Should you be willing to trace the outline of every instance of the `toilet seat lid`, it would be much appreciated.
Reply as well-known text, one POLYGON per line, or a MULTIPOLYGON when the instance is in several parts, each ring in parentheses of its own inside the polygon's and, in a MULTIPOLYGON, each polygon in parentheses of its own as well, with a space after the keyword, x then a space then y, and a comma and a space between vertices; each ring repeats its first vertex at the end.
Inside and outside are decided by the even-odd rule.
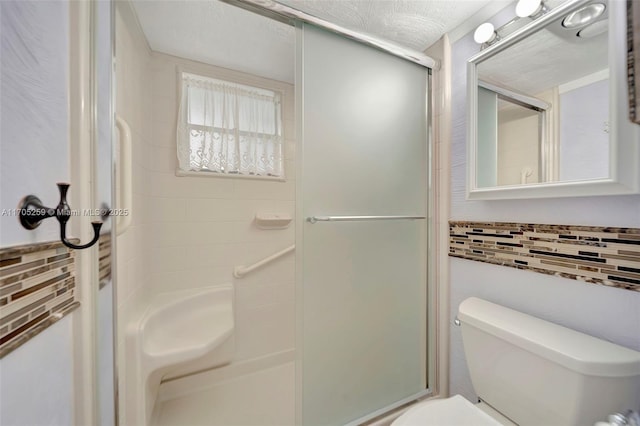
POLYGON ((456 395, 449 398, 432 400, 417 404, 404 413, 393 422, 391 426, 498 426, 502 426, 502 424, 478 408, 473 404, 460 395, 456 395))

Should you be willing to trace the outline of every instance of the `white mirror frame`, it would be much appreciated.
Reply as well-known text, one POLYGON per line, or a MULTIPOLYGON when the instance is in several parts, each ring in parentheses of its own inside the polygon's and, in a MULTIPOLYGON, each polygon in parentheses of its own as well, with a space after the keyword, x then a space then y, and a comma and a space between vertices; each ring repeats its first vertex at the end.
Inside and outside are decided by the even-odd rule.
POLYGON ((589 180, 557 182, 549 182, 482 188, 477 187, 477 88, 478 80, 477 65, 543 28, 547 25, 590 2, 592 0, 570 0, 470 58, 467 65, 467 99, 468 105, 467 152, 467 200, 490 200, 590 196, 636 194, 640 192, 640 125, 631 122, 628 115, 627 67, 626 1, 609 0, 609 26, 610 114, 611 120, 609 178, 589 180))

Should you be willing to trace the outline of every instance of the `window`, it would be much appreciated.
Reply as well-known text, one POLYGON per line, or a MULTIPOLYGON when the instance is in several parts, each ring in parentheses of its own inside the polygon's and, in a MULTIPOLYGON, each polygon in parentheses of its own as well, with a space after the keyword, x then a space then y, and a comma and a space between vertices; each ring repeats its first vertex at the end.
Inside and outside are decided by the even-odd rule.
POLYGON ((183 171, 210 172, 225 174, 284 177, 283 165, 282 120, 281 96, 278 92, 195 75, 182 72, 182 95, 178 119, 177 137, 179 168, 183 171))

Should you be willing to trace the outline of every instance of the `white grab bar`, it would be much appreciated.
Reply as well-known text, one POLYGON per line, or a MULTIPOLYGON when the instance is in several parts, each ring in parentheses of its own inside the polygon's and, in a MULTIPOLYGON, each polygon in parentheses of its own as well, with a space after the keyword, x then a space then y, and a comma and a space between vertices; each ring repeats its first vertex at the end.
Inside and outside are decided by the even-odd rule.
POLYGON ((120 191, 116 198, 119 204, 116 208, 122 211, 126 210, 128 214, 117 214, 115 223, 117 235, 124 233, 131 224, 132 220, 132 163, 131 130, 127 122, 116 114, 116 125, 120 133, 119 142, 119 150, 118 163, 116 169, 118 172, 120 180, 120 191))
POLYGON ((235 278, 241 278, 247 274, 291 252, 295 250, 295 245, 292 245, 280 251, 257 262, 249 266, 235 266, 233 274, 235 278))

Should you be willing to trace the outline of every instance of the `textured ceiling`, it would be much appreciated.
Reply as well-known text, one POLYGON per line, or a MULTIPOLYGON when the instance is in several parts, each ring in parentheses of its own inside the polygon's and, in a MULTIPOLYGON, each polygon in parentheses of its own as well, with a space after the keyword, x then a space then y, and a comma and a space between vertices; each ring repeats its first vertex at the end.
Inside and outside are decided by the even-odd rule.
POLYGON ((536 95, 557 86, 603 70, 608 69, 608 61, 607 34, 590 39, 574 41, 561 38, 548 30, 544 29, 482 63, 478 65, 479 78, 496 85, 530 95, 536 95))
MULTIPOLYGON (((213 64, 283 81, 293 82, 294 74, 295 37, 293 28, 215 0, 173 0, 167 1, 133 0, 134 8, 152 50, 206 63, 213 64)), ((422 51, 436 41, 445 33, 456 27, 492 0, 283 0, 279 2, 356 31, 365 32, 410 48, 422 51)))
POLYGON ((279 2, 348 28, 362 31, 416 50, 422 51, 433 44, 444 34, 453 29, 491 1, 489 0, 279 0, 279 2))

